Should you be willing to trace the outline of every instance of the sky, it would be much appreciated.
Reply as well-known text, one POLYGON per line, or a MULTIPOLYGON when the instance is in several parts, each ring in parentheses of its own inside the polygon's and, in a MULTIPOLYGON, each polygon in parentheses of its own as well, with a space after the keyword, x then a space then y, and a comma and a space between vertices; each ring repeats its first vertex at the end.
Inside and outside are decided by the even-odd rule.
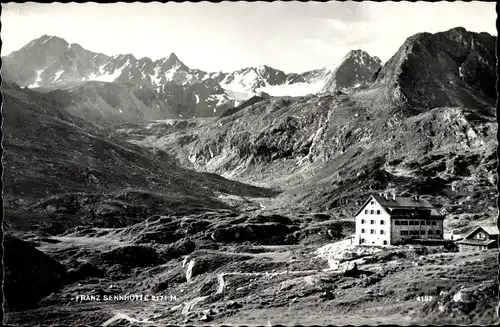
POLYGON ((22 47, 29 42, 45 34, 60 37, 71 43, 77 43, 89 50, 110 55, 131 53, 137 58, 148 57, 154 60, 165 57, 174 52, 188 67, 211 71, 232 71, 250 66, 267 65, 287 72, 301 72, 336 64, 351 50, 362 49, 385 62, 397 51, 407 37, 420 32, 434 33, 461 26, 471 31, 484 32, 497 36, 495 3, 481 2, 370 2, 277 2, 265 2, 133 3, 100 4, 96 3, 70 4, 10 3, 2 5, 2 29, 0 33, 3 42, 1 54, 5 55, 22 47))

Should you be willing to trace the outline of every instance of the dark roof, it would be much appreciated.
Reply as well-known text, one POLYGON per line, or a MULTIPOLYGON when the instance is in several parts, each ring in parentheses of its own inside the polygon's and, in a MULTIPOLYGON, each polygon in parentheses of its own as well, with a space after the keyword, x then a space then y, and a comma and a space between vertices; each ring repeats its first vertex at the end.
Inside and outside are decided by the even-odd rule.
POLYGON ((417 200, 413 197, 401 197, 397 196, 393 199, 391 195, 387 199, 383 196, 377 195, 372 195, 382 206, 387 207, 392 207, 415 208, 428 208, 433 209, 434 207, 425 199, 420 198, 417 200))
MULTIPOLYGON (((384 196, 378 195, 372 195, 373 198, 382 206, 384 210, 392 216, 391 209, 397 209, 400 213, 402 209, 405 211, 414 211, 418 210, 420 212, 423 210, 430 210, 430 216, 441 216, 440 214, 426 199, 418 198, 418 200, 413 197, 401 197, 397 196, 393 199, 392 195, 388 196, 387 200, 384 196)), ((361 210, 365 207, 370 198, 369 198, 358 211, 355 215, 357 216, 361 210)))
POLYGON ((466 239, 456 242, 460 244, 475 245, 488 245, 493 243, 497 241, 496 240, 484 239, 486 240, 472 239, 466 239))

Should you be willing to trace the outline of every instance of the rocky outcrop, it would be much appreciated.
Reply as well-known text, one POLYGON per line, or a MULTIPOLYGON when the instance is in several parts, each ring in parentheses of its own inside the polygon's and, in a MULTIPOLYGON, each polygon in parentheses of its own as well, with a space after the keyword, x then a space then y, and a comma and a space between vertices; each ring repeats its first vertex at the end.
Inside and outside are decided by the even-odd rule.
POLYGON ((36 307, 38 302, 44 297, 59 290, 69 280, 67 272, 63 265, 43 253, 26 242, 8 234, 4 236, 4 257, 3 262, 5 271, 3 292, 5 297, 5 308, 7 312, 30 309, 36 307))
POLYGON ((130 267, 143 267, 157 265, 163 262, 162 259, 158 253, 154 248, 147 246, 141 246, 136 245, 132 246, 125 246, 114 249, 107 252, 103 252, 99 257, 99 259, 107 263, 124 265, 130 267))
POLYGON ((424 307, 421 314, 423 316, 431 316, 435 319, 447 319, 454 318, 465 324, 470 323, 485 323, 494 319, 498 319, 496 316, 496 309, 494 303, 498 297, 498 285, 494 282, 485 282, 478 285, 467 287, 461 286, 457 286, 449 290, 441 291, 439 295, 435 296, 433 300, 424 307))
POLYGON ((245 223, 243 224, 238 224, 230 226, 224 226, 216 227, 209 237, 216 242, 233 243, 250 242, 256 244, 265 244, 267 245, 286 244, 292 241, 287 237, 299 228, 296 226, 290 226, 279 223, 269 223, 259 224, 245 223))
POLYGON ((212 253, 204 251, 196 251, 186 258, 187 265, 185 265, 186 273, 186 281, 192 281, 194 277, 204 274, 210 273, 215 271, 219 268, 231 263, 245 261, 250 259, 253 257, 246 255, 236 254, 212 253))

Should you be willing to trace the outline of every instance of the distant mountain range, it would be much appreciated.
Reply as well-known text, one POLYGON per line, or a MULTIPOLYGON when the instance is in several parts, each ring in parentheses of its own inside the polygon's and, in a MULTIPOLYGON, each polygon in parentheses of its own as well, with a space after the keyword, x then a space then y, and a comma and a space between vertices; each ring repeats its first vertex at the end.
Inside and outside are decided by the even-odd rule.
POLYGON ((188 68, 173 52, 167 57, 154 61, 148 58, 136 59, 132 54, 109 56, 87 50, 76 44, 71 44, 59 37, 45 35, 32 41, 20 49, 2 58, 4 79, 24 87, 46 91, 57 89, 65 90, 81 99, 72 106, 78 108, 73 112, 84 118, 92 120, 97 117, 130 121, 146 119, 185 118, 220 116, 224 111, 237 105, 257 94, 264 92, 272 96, 300 96, 332 92, 337 89, 348 89, 358 87, 367 81, 381 66, 381 61, 376 57, 372 57, 362 50, 351 51, 336 65, 298 74, 294 73, 288 74, 268 66, 250 67, 229 73, 219 72, 209 72, 188 68), (97 88, 105 88, 107 93, 113 99, 103 97, 97 88), (103 85, 113 82, 116 86, 103 85))

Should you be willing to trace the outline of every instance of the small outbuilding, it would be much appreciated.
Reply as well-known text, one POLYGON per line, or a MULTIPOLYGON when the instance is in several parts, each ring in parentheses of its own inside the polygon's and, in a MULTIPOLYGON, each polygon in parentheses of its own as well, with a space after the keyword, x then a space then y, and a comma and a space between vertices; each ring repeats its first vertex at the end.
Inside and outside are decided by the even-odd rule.
POLYGON ((499 230, 497 226, 479 226, 473 230, 468 234, 462 240, 457 242, 460 252, 487 250, 487 249, 498 248, 498 244, 499 230))

